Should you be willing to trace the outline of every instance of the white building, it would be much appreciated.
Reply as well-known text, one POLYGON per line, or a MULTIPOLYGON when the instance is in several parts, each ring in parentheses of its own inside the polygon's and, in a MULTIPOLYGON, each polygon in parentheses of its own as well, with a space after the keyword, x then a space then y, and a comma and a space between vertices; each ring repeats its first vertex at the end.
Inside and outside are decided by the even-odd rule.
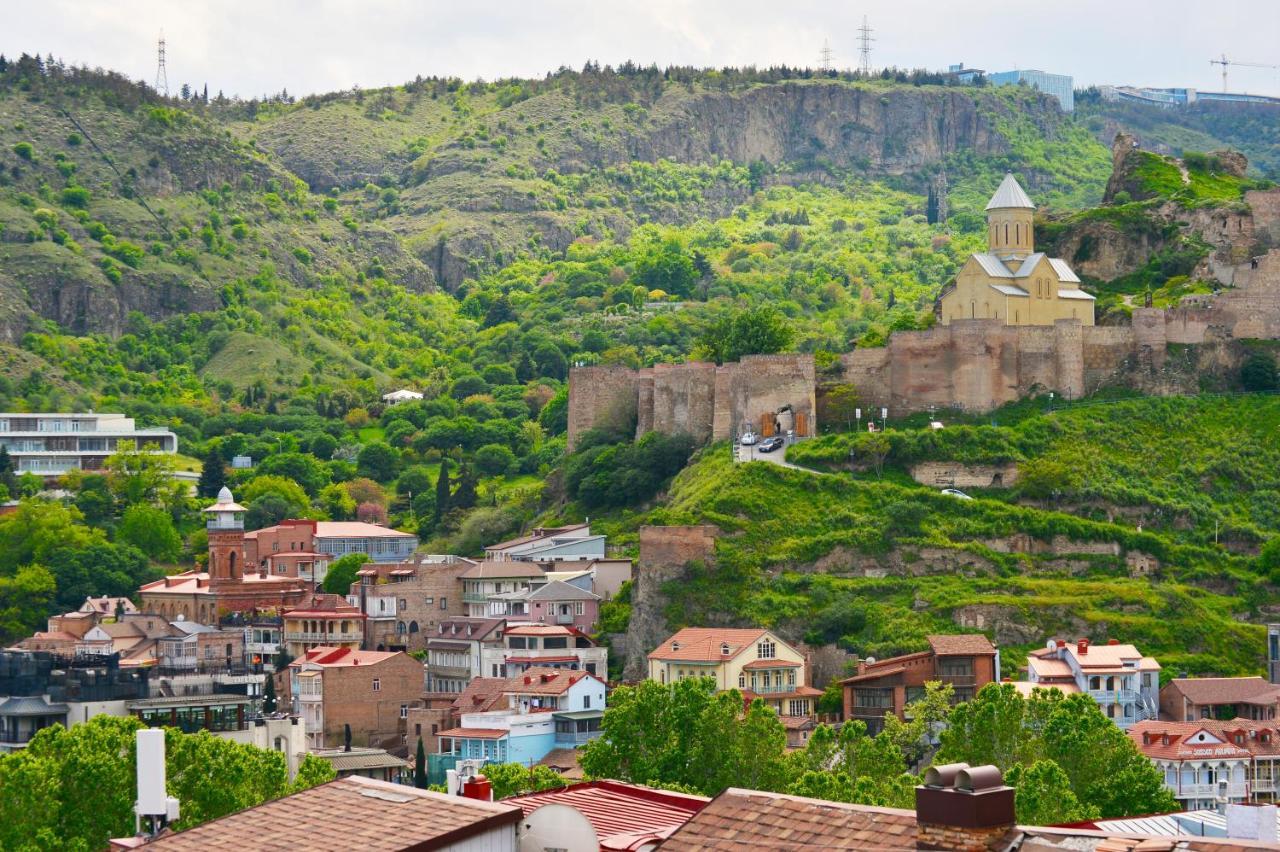
POLYGON ((420 400, 424 398, 424 394, 419 392, 408 389, 399 389, 382 395, 382 401, 388 405, 393 405, 405 402, 420 400))
POLYGON ((539 562, 588 561, 605 558, 605 535, 591 535, 589 522, 557 528, 536 528, 527 535, 485 547, 485 560, 510 560, 539 562))
POLYGON ((0 446, 5 448, 13 461, 15 471, 47 477, 59 476, 75 469, 101 470, 109 456, 119 451, 149 449, 163 453, 177 453, 177 436, 171 430, 158 428, 138 429, 133 419, 117 413, 12 413, 0 413, 0 446))
POLYGON ((573 628, 555 625, 508 623, 502 635, 502 645, 486 644, 481 647, 481 675, 487 677, 514 677, 533 667, 579 670, 601 677, 607 674, 607 648, 597 646, 588 636, 573 628))
POLYGON ((1073 643, 1062 640, 1050 640, 1045 648, 1028 654, 1028 682, 1045 687, 1073 685, 1076 691, 1086 693, 1097 701, 1103 713, 1125 730, 1136 722, 1159 717, 1159 664, 1154 658, 1143 656, 1132 644, 1121 644, 1113 640, 1105 645, 1092 645, 1086 638, 1073 643))

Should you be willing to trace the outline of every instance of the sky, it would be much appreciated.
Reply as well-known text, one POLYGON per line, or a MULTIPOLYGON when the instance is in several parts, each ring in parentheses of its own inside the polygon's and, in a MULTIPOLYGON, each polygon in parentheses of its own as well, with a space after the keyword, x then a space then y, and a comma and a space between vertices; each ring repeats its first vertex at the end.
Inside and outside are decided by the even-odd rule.
MULTIPOLYGON (((0 0, 0 54, 51 53, 67 63, 106 67, 153 84, 156 77, 156 42, 162 30, 167 44, 167 76, 172 91, 185 83, 248 98, 287 89, 293 95, 398 84, 419 75, 491 79, 512 76, 540 76, 563 65, 580 68, 584 62, 706 66, 787 64, 817 66, 824 43, 829 43, 837 68, 858 64, 858 28, 865 14, 874 36, 871 66, 941 69, 954 62, 994 71, 1030 67, 1074 76, 1076 86, 1105 83, 1221 89, 1221 67, 1208 61, 1223 54, 1235 61, 1280 65, 1280 0, 970 0, 879 0, 812 2, 805 0, 589 0, 174 0, 0 0)), ((1280 95, 1280 69, 1230 67, 1229 90, 1280 95)))

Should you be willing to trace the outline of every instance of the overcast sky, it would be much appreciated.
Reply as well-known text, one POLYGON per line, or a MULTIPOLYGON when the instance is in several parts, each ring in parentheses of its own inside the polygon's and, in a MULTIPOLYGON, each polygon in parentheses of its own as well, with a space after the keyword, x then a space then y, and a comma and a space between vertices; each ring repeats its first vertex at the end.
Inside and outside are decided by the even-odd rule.
MULTIPOLYGON (((857 29, 865 13, 874 32, 872 66, 943 68, 957 62, 990 70, 1034 68, 1073 75, 1077 85, 1116 83, 1220 89, 1220 67, 1208 64, 1211 56, 1280 65, 1280 0, 987 0, 864 0, 860 2, 789 0, 457 0, 87 0, 0 0, 0 52, 10 56, 25 52, 51 53, 67 62, 106 67, 154 83, 157 37, 163 28, 167 42, 168 81, 174 91, 184 82, 247 97, 286 89, 295 94, 400 83, 417 75, 453 75, 469 79, 540 75, 561 65, 580 67, 584 61, 703 65, 817 65, 824 40, 829 42, 837 67, 857 66, 857 29)), ((1229 89, 1280 95, 1280 70, 1232 67, 1229 89)))

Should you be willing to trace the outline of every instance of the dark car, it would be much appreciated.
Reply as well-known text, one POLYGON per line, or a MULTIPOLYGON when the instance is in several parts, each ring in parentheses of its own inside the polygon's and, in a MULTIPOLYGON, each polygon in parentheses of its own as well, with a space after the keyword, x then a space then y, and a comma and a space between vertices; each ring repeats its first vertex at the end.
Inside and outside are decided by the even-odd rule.
POLYGON ((771 437, 761 442, 758 446, 758 451, 766 453, 782 448, 785 445, 783 439, 779 437, 771 437))

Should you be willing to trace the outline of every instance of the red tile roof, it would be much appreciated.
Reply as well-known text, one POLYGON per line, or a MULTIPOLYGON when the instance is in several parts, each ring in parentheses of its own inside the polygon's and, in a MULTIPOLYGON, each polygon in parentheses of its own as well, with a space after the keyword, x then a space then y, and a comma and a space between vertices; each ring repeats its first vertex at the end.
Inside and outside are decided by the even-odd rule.
POLYGON ((1247 748, 1234 744, 1230 738, 1208 720, 1197 722, 1164 722, 1148 720, 1131 726, 1126 732, 1140 752, 1150 758, 1160 758, 1174 760, 1197 760, 1206 758, 1229 759, 1249 758, 1252 754, 1247 748), (1212 737, 1212 741, 1196 742, 1202 731, 1212 737), (1148 739, 1144 744, 1144 733, 1148 739))
POLYGON ((509 826, 513 837, 523 812, 518 807, 442 794, 352 775, 155 840, 145 848, 159 852, 241 852, 250 849, 302 852, 345 852, 356 849, 366 852, 395 852, 411 848, 443 848, 494 829, 509 826))
POLYGON ((914 811, 848 804, 766 792, 729 788, 714 799, 673 834, 662 846, 663 852, 692 852, 704 850, 731 852, 748 849, 876 850, 880 852, 905 852, 916 849, 916 816, 914 811))
POLYGON ((460 575, 460 579, 469 580, 500 578, 518 578, 541 577, 546 573, 537 563, 526 561, 502 560, 485 560, 477 563, 460 575))
POLYGON ((505 694, 536 695, 561 695, 575 684, 586 677, 604 683, 587 672, 543 667, 532 667, 522 674, 508 679, 504 688, 505 694))
POLYGON ((549 804, 566 805, 580 812, 594 826, 602 850, 617 852, 634 849, 646 841, 665 839, 711 801, 705 797, 660 790, 609 780, 600 780, 571 785, 563 788, 508 798, 503 801, 521 808, 526 818, 539 808, 549 804))
POLYGON ((315 537, 320 538, 338 537, 345 538, 370 537, 391 537, 412 538, 412 534, 406 533, 383 526, 361 522, 350 522, 318 521, 316 525, 315 537))
POLYGON ((454 701, 452 706, 460 712, 483 712, 493 708, 503 696, 507 678, 492 678, 478 677, 471 680, 454 701))
POLYGON ((360 666, 374 665, 398 656, 407 656, 402 652, 390 652, 366 651, 343 647, 319 646, 306 651, 304 655, 290 663, 290 668, 300 668, 304 663, 327 667, 360 666))
POLYGON ((458 727, 448 729, 438 732, 437 737, 488 739, 499 739, 509 735, 510 731, 506 729, 497 729, 475 728, 458 727))
POLYGON ((932 635, 925 637, 934 652, 937 656, 973 655, 994 655, 997 651, 988 638, 982 634, 948 634, 944 635, 932 635))
POLYGON ((681 630, 666 639, 647 656, 651 660, 715 661, 732 659, 745 648, 753 646, 767 631, 761 628, 738 629, 728 628, 707 628, 689 627, 681 630), (728 644, 729 654, 722 654, 722 646, 728 644))

